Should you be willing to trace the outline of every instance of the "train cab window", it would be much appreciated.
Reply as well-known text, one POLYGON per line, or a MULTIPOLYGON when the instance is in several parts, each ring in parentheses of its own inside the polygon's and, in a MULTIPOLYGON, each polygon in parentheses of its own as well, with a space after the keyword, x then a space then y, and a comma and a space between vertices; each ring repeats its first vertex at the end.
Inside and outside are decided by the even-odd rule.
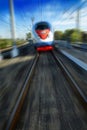
POLYGON ((44 23, 42 24, 38 24, 35 29, 36 30, 40 30, 49 29, 50 28, 48 24, 44 23))

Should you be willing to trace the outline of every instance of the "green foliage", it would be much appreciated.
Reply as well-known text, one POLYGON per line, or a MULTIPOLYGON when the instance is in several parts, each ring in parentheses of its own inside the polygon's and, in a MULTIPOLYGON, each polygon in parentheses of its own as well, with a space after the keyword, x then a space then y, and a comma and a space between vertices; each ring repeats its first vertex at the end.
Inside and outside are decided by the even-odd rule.
POLYGON ((7 48, 12 46, 12 40, 8 39, 0 39, 0 48, 2 49, 7 48))
POLYGON ((87 33, 85 32, 81 32, 82 36, 82 42, 87 43, 87 33))
MULTIPOLYGON (((13 43, 11 39, 0 39, 0 49, 3 49, 7 48, 12 47, 13 43)), ((21 45, 25 43, 27 41, 23 39, 16 39, 16 41, 15 41, 17 45, 21 45)))
POLYGON ((75 32, 77 32, 77 29, 68 29, 66 30, 65 31, 63 35, 63 40, 68 40, 70 38, 72 42, 71 35, 75 32))
POLYGON ((54 39, 57 40, 62 40, 63 32, 61 31, 55 31, 54 34, 54 39))
POLYGON ((30 32, 26 34, 26 40, 27 40, 31 39, 32 35, 31 36, 31 32, 30 32))
POLYGON ((21 45, 25 43, 27 41, 23 39, 17 39, 16 42, 17 45, 21 45))
POLYGON ((83 32, 79 31, 81 30, 73 29, 69 29, 65 30, 65 32, 59 31, 55 31, 54 34, 54 40, 65 40, 73 42, 86 42, 87 44, 87 33, 83 32))
POLYGON ((71 41, 74 42, 78 41, 81 42, 81 37, 82 37, 80 32, 78 31, 74 31, 71 35, 71 41))

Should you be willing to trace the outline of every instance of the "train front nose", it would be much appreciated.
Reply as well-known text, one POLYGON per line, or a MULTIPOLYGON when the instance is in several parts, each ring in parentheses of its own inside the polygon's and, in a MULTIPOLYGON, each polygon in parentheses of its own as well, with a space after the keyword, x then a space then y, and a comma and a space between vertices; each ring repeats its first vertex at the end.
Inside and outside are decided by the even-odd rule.
POLYGON ((44 40, 48 37, 50 30, 48 29, 44 29, 46 30, 36 30, 37 35, 42 39, 44 40))

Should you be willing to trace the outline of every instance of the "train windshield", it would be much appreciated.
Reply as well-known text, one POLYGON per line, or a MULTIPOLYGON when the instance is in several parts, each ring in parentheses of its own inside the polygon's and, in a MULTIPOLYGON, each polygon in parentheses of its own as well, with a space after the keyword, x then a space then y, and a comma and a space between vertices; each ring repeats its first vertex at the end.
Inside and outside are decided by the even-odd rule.
POLYGON ((39 30, 48 29, 51 27, 46 23, 38 23, 35 29, 35 30, 39 30))

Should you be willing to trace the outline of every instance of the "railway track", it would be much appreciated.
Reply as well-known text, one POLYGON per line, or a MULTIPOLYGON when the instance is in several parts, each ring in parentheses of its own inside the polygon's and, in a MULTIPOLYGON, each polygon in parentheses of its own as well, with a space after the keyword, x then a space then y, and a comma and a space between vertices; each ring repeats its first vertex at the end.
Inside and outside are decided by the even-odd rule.
MULTIPOLYGON (((10 118, 9 116, 9 121, 7 122, 7 126, 3 129, 8 130, 21 130, 19 129, 26 130, 73 130, 86 130, 87 128, 87 110, 86 108, 82 106, 80 98, 77 98, 77 96, 74 92, 71 86, 77 85, 73 83, 69 78, 69 76, 67 81, 66 79, 66 73, 63 66, 61 70, 61 63, 59 63, 60 61, 55 56, 55 55, 48 52, 49 53, 41 53, 39 57, 39 59, 37 58, 35 62, 36 68, 35 66, 33 77, 30 76, 31 78, 28 77, 27 81, 26 82, 25 87, 27 87, 26 91, 24 95, 26 95, 26 98, 25 96, 21 98, 21 96, 18 101, 23 99, 25 98, 25 100, 20 104, 22 104, 21 106, 18 102, 16 108, 19 108, 18 110, 16 109, 12 114, 10 118), (37 59, 38 59, 37 65, 36 64, 37 59), (28 88, 29 86, 29 90, 28 92, 28 88), (17 118, 18 116, 19 114, 19 118, 17 118), (64 74, 65 72, 65 76, 64 74)), ((33 70, 32 68, 31 71, 33 70)))
POLYGON ((58 58, 56 54, 54 52, 53 55, 55 59, 58 63, 60 66, 62 70, 65 75, 65 76, 70 83, 72 87, 73 85, 73 87, 76 91, 79 97, 83 103, 81 104, 84 104, 87 110, 87 97, 83 90, 82 90, 80 86, 79 88, 79 83, 76 82, 74 78, 74 76, 72 76, 72 75, 67 68, 66 66, 65 68, 64 62, 66 62, 60 59, 62 58, 58 58))
POLYGON ((9 118, 10 113, 11 113, 19 94, 20 94, 20 92, 25 81, 25 79, 27 76, 29 70, 30 70, 32 62, 33 62, 35 55, 32 51, 32 53, 30 52, 31 53, 26 56, 18 57, 13 59, 5 60, 1 61, 0 66, 0 130, 4 129, 3 128, 4 123, 7 118, 8 116, 9 118))
POLYGON ((36 63, 38 59, 38 54, 35 58, 34 62, 32 64, 30 71, 29 70, 28 75, 26 79, 20 94, 18 98, 17 102, 10 116, 7 120, 6 124, 5 125, 6 128, 4 129, 9 130, 13 130, 14 126, 17 121, 17 117, 18 117, 21 110, 21 108, 23 105, 24 100, 26 96, 27 92, 29 88, 29 84, 34 70, 36 63))
POLYGON ((81 96, 82 97, 83 97, 84 102, 87 103, 87 86, 86 88, 87 84, 86 78, 87 76, 87 72, 82 69, 77 65, 65 56, 59 51, 57 49, 55 52, 58 58, 59 56, 60 58, 60 60, 69 72, 70 74, 71 76, 72 74, 72 77, 76 83, 77 85, 76 89, 77 87, 77 91, 79 91, 79 93, 81 96))

